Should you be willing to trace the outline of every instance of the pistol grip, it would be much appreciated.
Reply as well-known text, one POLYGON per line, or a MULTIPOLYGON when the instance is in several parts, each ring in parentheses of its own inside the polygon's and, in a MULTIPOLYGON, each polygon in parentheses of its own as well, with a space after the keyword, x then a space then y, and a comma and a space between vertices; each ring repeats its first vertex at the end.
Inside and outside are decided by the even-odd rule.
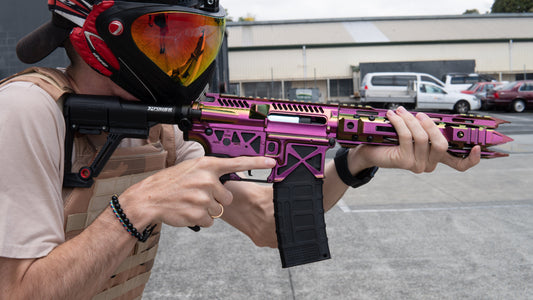
POLYGON ((278 247, 283 268, 329 259, 330 255, 325 226, 322 188, 323 180, 314 176, 303 164, 299 166, 282 181, 273 183, 274 195, 274 201, 276 228, 278 243, 278 247))

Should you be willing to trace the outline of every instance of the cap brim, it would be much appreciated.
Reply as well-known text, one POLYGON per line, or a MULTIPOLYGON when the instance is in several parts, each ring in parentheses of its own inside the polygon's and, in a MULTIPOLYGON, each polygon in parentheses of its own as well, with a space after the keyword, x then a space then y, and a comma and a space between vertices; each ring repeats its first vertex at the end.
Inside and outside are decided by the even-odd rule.
POLYGON ((20 60, 25 63, 30 64, 36 63, 46 57, 58 47, 62 45, 69 35, 71 29, 62 28, 54 25, 51 20, 24 37, 19 41, 16 48, 16 52, 19 59, 20 60))

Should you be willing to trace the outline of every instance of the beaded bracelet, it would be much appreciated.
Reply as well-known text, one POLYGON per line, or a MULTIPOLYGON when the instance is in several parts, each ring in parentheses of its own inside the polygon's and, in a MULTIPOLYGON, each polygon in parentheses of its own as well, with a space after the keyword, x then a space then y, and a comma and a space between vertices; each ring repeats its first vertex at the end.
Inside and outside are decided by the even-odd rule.
POLYGON ((136 238, 141 242, 145 242, 149 237, 152 233, 157 224, 149 224, 144 230, 142 234, 130 223, 123 210, 120 206, 117 195, 115 194, 110 202, 110 206, 112 209, 115 215, 127 231, 131 235, 136 238))

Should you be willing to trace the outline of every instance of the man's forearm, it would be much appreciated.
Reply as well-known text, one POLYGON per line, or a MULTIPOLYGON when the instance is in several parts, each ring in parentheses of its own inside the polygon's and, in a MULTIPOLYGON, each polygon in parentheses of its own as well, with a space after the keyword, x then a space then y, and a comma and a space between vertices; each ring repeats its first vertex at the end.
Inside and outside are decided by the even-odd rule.
MULTIPOLYGON (((349 186, 348 186, 340 179, 333 159, 325 165, 324 177, 323 194, 324 208, 326 212, 337 203, 347 190, 349 186)), ((365 169, 374 166, 366 161, 364 157, 358 155, 358 152, 361 147, 366 147, 363 145, 350 149, 348 157, 348 168, 351 174, 356 174, 365 169)))
POLYGON ((331 209, 339 200, 344 194, 349 187, 343 183, 339 177, 336 171, 335 166, 332 160, 326 164, 325 169, 325 177, 323 187, 323 194, 324 210, 327 211, 331 209))
POLYGON ((81 299, 90 298, 100 291, 102 285, 113 273, 119 265, 129 253, 137 240, 128 235, 117 220, 110 208, 107 208, 88 228, 74 238, 60 245, 50 252, 46 257, 22 260, 18 259, 0 258, 0 283, 2 294, 7 299, 81 299))

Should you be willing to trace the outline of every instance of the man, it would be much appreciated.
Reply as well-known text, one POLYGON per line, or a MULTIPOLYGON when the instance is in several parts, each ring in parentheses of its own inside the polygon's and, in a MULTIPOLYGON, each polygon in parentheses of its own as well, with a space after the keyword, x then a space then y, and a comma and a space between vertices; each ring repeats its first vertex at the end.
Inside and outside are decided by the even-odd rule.
MULTIPOLYGON (((164 0, 145 3, 134 1, 75 1, 49 0, 49 6, 53 13, 53 21, 33 33, 19 45, 19 57, 26 62, 37 62, 61 44, 66 50, 71 62, 65 73, 49 70, 37 70, 11 79, 0 87, 0 136, 3 146, 0 151, 0 265, 0 298, 11 299, 39 298, 44 299, 120 298, 135 298, 141 296, 156 250, 159 224, 210 227, 218 216, 243 232, 258 246, 276 247, 272 187, 240 182, 220 183, 219 177, 227 173, 275 167, 275 160, 262 157, 242 157, 227 159, 203 157, 198 145, 184 141, 176 127, 164 127, 152 131, 148 140, 125 140, 91 188, 62 189, 65 127, 59 100, 65 91, 81 94, 118 96, 126 100, 168 104, 189 103, 198 96, 205 86, 224 31, 224 10, 213 0, 164 0), (133 162, 140 162, 142 167, 133 167, 133 162), (196 32, 186 37, 184 32, 196 32)), ((389 111, 387 116, 399 134, 400 145, 392 147, 358 146, 347 153, 348 178, 341 179, 333 161, 326 166, 324 185, 324 209, 331 209, 346 190, 351 176, 363 174, 373 167, 402 168, 418 173, 433 171, 439 162, 464 171, 480 161, 480 149, 476 146, 467 159, 454 158, 446 152, 447 142, 433 122, 424 114, 413 116, 401 108, 395 112, 389 111)), ((106 136, 77 135, 73 168, 92 158, 106 136)))

